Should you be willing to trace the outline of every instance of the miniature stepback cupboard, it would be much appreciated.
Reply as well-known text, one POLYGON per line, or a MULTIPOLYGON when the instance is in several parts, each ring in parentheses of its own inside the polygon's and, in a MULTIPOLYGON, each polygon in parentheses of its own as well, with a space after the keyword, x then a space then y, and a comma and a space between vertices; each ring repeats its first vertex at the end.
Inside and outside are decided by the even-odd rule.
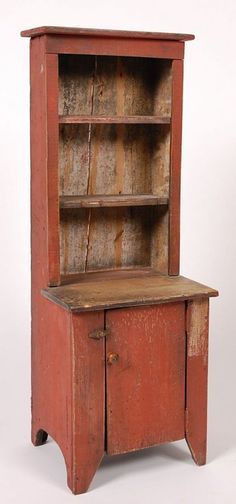
POLYGON ((208 311, 209 297, 218 295, 216 291, 179 275, 180 179, 184 42, 195 38, 191 35, 43 27, 22 32, 22 36, 31 36, 30 64, 31 96, 31 208, 32 230, 32 441, 36 446, 44 443, 49 433, 59 445, 65 458, 69 486, 75 494, 86 491, 104 454, 118 454, 185 438, 196 464, 204 464, 206 455, 208 311))

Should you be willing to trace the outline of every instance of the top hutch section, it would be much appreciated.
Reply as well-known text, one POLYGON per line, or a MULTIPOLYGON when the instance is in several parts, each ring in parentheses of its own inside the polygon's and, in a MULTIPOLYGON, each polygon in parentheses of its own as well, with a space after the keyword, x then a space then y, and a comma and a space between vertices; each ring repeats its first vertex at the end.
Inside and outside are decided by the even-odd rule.
POLYGON ((37 148, 32 150, 32 186, 38 169, 44 173, 46 189, 40 198, 45 198, 45 217, 47 250, 45 255, 48 267, 48 285, 56 285, 69 281, 80 274, 100 270, 149 270, 172 275, 179 275, 179 236, 182 97, 184 41, 194 39, 192 35, 77 29, 69 28, 43 27, 22 32, 23 36, 31 36, 31 111, 33 123, 30 143, 37 143, 37 148), (40 148, 47 154, 36 159, 40 148))

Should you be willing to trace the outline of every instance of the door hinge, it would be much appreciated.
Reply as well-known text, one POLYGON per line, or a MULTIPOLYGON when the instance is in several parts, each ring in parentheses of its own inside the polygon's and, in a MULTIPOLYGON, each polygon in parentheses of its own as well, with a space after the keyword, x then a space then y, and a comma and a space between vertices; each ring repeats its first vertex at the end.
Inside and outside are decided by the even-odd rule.
POLYGON ((105 330, 99 329, 98 329, 91 331, 89 334, 89 338, 96 339, 94 340, 99 340, 108 336, 109 336, 110 332, 110 330, 108 329, 103 329, 105 330))

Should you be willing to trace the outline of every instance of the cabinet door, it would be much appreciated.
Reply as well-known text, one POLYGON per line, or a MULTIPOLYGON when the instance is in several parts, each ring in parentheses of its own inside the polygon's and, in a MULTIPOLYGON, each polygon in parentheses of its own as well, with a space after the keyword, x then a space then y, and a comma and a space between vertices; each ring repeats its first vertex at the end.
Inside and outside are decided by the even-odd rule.
POLYGON ((111 310, 106 313, 106 325, 110 330, 106 345, 107 393, 107 453, 116 454, 143 448, 168 441, 172 441, 184 438, 185 390, 185 302, 180 302, 153 306, 111 310))

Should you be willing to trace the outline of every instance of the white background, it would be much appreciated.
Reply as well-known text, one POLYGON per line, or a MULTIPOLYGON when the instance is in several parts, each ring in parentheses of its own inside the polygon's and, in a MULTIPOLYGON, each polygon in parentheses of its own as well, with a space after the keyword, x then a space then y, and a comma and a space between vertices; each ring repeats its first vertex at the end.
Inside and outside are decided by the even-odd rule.
POLYGON ((144 0, 109 1, 49 0, 10 1, 1 2, 0 16, 1 54, 1 110, 0 129, 1 153, 0 204, 1 233, 0 366, 1 373, 0 388, 1 403, 0 420, 0 499, 2 503, 68 503, 78 501, 93 503, 160 503, 164 504, 227 503, 236 504, 236 383, 235 300, 234 293, 236 250, 235 228, 236 210, 235 186, 236 152, 236 72, 235 54, 236 0, 144 0), (194 33, 197 40, 186 43, 185 64, 182 179, 181 256, 181 273, 220 290, 220 297, 211 301, 209 388, 209 440, 208 465, 200 468, 194 465, 184 442, 159 447, 142 452, 105 460, 94 479, 89 492, 74 498, 66 486, 64 461, 54 441, 35 449, 30 443, 30 220, 29 193, 30 171, 29 142, 29 40, 20 38, 20 30, 41 25, 52 25, 194 33))

